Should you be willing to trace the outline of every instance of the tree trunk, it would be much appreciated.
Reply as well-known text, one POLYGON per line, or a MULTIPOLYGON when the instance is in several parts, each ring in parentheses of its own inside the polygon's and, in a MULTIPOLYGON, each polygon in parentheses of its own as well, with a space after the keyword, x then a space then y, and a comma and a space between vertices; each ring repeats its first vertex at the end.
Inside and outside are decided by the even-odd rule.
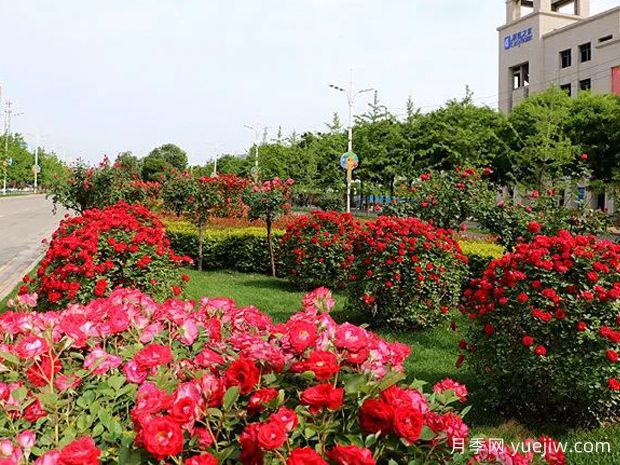
POLYGON ((200 219, 198 227, 198 270, 202 272, 203 258, 203 253, 204 231, 204 221, 200 219))
POLYGON ((273 247, 272 240, 272 223, 271 219, 267 219, 266 223, 267 235, 267 239, 269 251, 271 268, 272 277, 276 277, 275 260, 273 247))

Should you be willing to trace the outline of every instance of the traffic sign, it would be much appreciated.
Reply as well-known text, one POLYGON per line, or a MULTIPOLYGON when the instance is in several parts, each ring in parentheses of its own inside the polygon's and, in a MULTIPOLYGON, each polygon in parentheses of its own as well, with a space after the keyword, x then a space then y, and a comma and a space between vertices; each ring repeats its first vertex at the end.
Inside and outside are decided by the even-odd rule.
POLYGON ((33 165, 32 168, 32 172, 35 174, 39 174, 41 172, 41 168, 40 165, 33 165))

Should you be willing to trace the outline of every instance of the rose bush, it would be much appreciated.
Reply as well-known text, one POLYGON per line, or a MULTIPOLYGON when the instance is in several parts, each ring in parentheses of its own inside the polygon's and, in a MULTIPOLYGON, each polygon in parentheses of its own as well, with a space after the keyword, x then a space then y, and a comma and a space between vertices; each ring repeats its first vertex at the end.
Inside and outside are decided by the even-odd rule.
POLYGON ((23 457, 37 464, 157 463, 161 460, 187 464, 253 464, 354 463, 407 463, 415 459, 444 464, 452 460, 452 445, 467 438, 468 430, 454 404, 460 405, 467 395, 465 387, 449 379, 437 384, 431 393, 423 394, 420 382, 404 385, 403 363, 410 353, 407 345, 387 342, 367 330, 348 323, 338 324, 328 315, 335 302, 327 289, 319 289, 305 296, 303 310, 278 326, 254 307, 239 308, 230 299, 202 299, 196 307, 193 302, 173 300, 160 304, 138 291, 117 289, 109 297, 95 300, 84 306, 74 305, 62 311, 44 313, 28 311, 37 304, 33 295, 21 295, 14 304, 23 307, 0 315, 2 369, 0 376, 0 437, 8 438, 0 453, 12 465, 20 464, 23 457))
POLYGON ((335 286, 342 289, 348 280, 348 273, 353 261, 353 243, 360 229, 359 224, 352 215, 333 212, 314 211, 308 215, 299 217, 295 222, 288 227, 280 242, 279 251, 279 257, 283 272, 293 283, 302 288, 308 288, 322 286, 335 286))
POLYGON ((495 191, 486 178, 493 172, 488 168, 481 170, 473 168, 457 168, 450 171, 429 171, 422 174, 412 186, 401 188, 399 193, 400 201, 388 205, 381 211, 385 216, 416 217, 445 229, 456 229, 465 221, 471 217, 478 218, 480 211, 480 207, 495 199, 495 191))
POLYGON ((524 199, 519 201, 501 201, 482 209, 482 213, 478 218, 482 226, 497 237, 500 243, 510 249, 520 242, 530 242, 536 235, 554 235, 563 230, 567 230, 575 234, 583 234, 596 235, 605 233, 611 223, 611 219, 607 213, 599 210, 593 210, 585 207, 575 208, 560 207, 563 201, 563 197, 559 190, 548 189, 541 191, 536 190, 530 191, 524 199))
POLYGON ((192 260, 185 257, 179 257, 171 250, 162 223, 144 207, 119 203, 106 208, 87 210, 81 215, 64 219, 54 233, 45 256, 32 276, 25 276, 23 285, 19 289, 20 294, 38 293, 40 309, 61 308, 73 302, 85 303, 94 297, 106 296, 115 287, 131 287, 147 291, 160 300, 181 294, 186 277, 179 266, 192 260))
POLYGON ((251 220, 261 219, 266 223, 267 240, 270 259, 271 271, 272 276, 276 277, 276 263, 274 247, 272 237, 272 229, 276 220, 290 211, 290 201, 292 194, 292 186, 295 182, 290 178, 284 181, 276 177, 272 180, 268 180, 261 183, 255 183, 247 187, 243 194, 243 201, 248 207, 248 215, 251 220))
POLYGON ((618 353, 620 338, 620 246, 591 236, 575 236, 563 230, 556 236, 537 236, 532 243, 517 244, 514 252, 492 262, 481 278, 472 280, 470 288, 464 292, 463 310, 471 319, 467 341, 460 342, 466 358, 491 397, 504 411, 520 417, 562 421, 567 423, 594 424, 616 416, 620 410, 620 368, 618 353))
POLYGON ((365 224, 354 243, 354 263, 350 274, 349 295, 349 306, 371 314, 375 324, 417 328, 433 326, 448 312, 449 308, 458 304, 462 280, 467 271, 467 261, 458 244, 446 230, 438 229, 416 218, 379 217, 376 221, 365 224))

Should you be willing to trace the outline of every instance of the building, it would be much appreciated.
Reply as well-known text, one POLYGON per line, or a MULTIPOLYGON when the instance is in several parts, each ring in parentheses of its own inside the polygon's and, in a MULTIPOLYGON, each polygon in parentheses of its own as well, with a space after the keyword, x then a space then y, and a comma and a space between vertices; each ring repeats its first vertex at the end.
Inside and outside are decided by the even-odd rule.
POLYGON ((590 0, 506 0, 506 24, 498 28, 499 36, 499 109, 508 113, 522 100, 531 94, 553 86, 561 87, 572 96, 587 89, 599 93, 614 93, 620 95, 620 6, 590 17, 590 0))

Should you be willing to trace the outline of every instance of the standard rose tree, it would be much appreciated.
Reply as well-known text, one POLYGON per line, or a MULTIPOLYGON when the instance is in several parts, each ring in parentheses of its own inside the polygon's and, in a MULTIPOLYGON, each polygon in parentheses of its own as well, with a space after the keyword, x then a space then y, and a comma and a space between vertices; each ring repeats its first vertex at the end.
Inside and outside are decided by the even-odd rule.
POLYGON ((249 215, 250 219, 261 219, 266 222, 267 236, 271 266, 272 276, 276 276, 275 260, 272 237, 272 228, 275 220, 287 213, 290 209, 289 203, 292 193, 291 185, 295 182, 291 179, 283 181, 278 178, 272 180, 266 181, 261 184, 256 183, 248 187, 244 193, 243 200, 249 208, 249 215))

